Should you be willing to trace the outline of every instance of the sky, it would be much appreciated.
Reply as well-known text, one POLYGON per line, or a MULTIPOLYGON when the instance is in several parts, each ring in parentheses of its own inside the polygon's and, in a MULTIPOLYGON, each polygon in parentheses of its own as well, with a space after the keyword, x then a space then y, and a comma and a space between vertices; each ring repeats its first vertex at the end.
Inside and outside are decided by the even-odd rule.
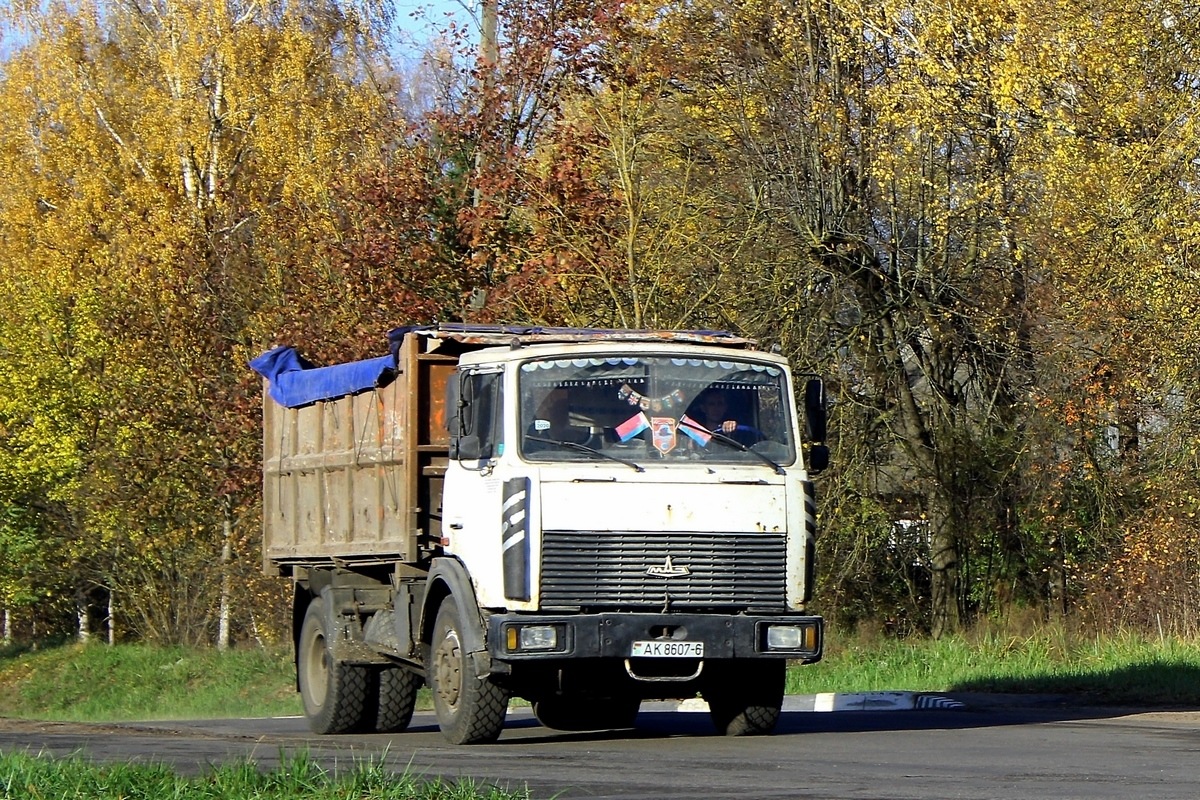
POLYGON ((435 38, 439 30, 445 29, 452 21, 456 24, 467 26, 472 32, 472 39, 478 35, 479 4, 478 0, 393 0, 397 23, 403 44, 407 43, 415 55, 422 51, 421 45, 435 38))
MULTIPOLYGON (((472 38, 478 37, 479 0, 393 0, 400 42, 406 58, 419 58, 424 49, 423 45, 437 37, 438 31, 447 27, 451 21, 468 27, 472 32, 472 38)), ((0 28, 0 62, 4 59, 21 40, 9 31, 0 28)), ((0 0, 0 5, 8 1, 0 0)))

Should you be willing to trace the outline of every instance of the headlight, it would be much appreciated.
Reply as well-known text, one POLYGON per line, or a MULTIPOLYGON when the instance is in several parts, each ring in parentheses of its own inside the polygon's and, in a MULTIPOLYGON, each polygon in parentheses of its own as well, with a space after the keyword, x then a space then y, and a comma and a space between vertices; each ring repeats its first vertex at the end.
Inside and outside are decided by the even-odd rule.
POLYGON ((772 624, 767 626, 766 637, 766 649, 774 651, 814 651, 816 647, 816 627, 809 625, 798 625, 772 624))
POLYGON ((563 649, 565 642, 559 625, 527 625, 511 624, 505 627, 505 640, 506 648, 510 653, 536 651, 555 651, 563 649))
POLYGON ((530 626, 520 628, 519 639, 519 650, 552 650, 558 647, 558 633, 555 626, 530 626))

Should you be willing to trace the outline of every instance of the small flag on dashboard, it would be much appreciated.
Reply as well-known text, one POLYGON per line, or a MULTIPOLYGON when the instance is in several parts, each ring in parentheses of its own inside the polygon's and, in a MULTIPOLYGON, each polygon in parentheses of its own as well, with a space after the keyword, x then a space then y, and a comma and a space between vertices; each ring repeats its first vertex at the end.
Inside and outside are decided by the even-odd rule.
POLYGON ((626 442, 646 430, 650 427, 650 423, 645 413, 640 412, 619 425, 615 429, 618 436, 622 442, 626 442))

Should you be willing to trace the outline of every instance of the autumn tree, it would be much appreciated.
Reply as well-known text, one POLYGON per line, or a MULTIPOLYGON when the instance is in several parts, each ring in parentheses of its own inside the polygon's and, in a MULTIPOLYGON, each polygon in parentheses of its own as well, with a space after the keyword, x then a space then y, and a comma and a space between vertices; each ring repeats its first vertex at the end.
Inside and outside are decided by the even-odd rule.
POLYGON ((503 0, 497 50, 486 54, 459 30, 432 52, 423 95, 387 64, 379 39, 390 13, 378 3, 89 3, 8 6, 4 20, 18 28, 0 72, 0 242, 0 279, 10 302, 0 326, 0 602, 31 615, 57 597, 115 594, 122 625, 147 639, 198 641, 267 631, 262 615, 282 599, 257 573, 258 386, 244 362, 273 343, 295 343, 321 361, 377 354, 390 325, 436 319, 732 329, 782 347, 798 368, 828 375, 835 400, 835 468, 822 479, 824 604, 843 621, 875 616, 900 629, 944 632, 1010 601, 1182 624, 1194 616, 1197 539, 1196 314, 1196 74, 1197 14, 1182 4, 1007 0, 945 7, 916 0, 633 4, 616 0, 503 0))
POLYGON ((461 314, 482 318, 559 324, 679 327, 719 322, 721 305, 707 302, 717 293, 727 290, 723 269, 753 235, 728 217, 731 209, 708 161, 720 144, 695 126, 674 94, 670 68, 649 23, 656 10, 618 1, 558 2, 516 0, 499 4, 499 47, 493 56, 479 58, 469 72, 463 101, 425 116, 414 138, 446 165, 438 179, 443 201, 457 202, 458 213, 437 223, 444 255, 458 257, 463 291, 485 290, 491 299, 486 310, 463 308, 461 314), (471 189, 457 195, 444 190, 457 184, 471 189))
POLYGON ((1016 424, 1028 354, 1025 340, 1029 268, 1013 220, 1028 200, 1014 168, 1018 123, 999 114, 996 105, 1007 22, 998 8, 932 9, 907 3, 876 5, 796 3, 779 12, 762 4, 696 6, 679 26, 706 70, 694 79, 694 103, 715 124, 732 132, 746 204, 762 208, 776 246, 773 261, 749 269, 747 282, 780 302, 745 301, 742 316, 750 330, 778 331, 799 363, 822 364, 834 377, 839 405, 841 475, 826 519, 849 530, 857 524, 837 498, 871 494, 912 517, 929 544, 929 625, 936 634, 956 628, 969 599, 961 574, 976 530, 1012 524, 1017 453, 1016 424), (706 40, 721 43, 708 59, 698 51, 706 40))
MULTIPOLYGON (((1183 7, 1010 3, 936 7, 916 3, 738 4, 710 2, 663 13, 658 32, 686 53, 679 79, 698 119, 728 140, 746 209, 761 209, 771 225, 743 279, 751 294, 737 315, 743 329, 781 340, 798 363, 819 365, 836 379, 838 466, 824 514, 835 571, 832 596, 846 598, 876 556, 864 541, 893 550, 906 536, 927 542, 928 587, 902 581, 896 593, 929 592, 928 627, 942 633, 998 597, 1064 602, 1065 566, 1091 560, 1093 570, 1114 554, 1088 521, 1073 529, 1046 504, 1063 484, 1045 476, 1086 477, 1107 429, 1118 439, 1111 468, 1142 458, 1155 427, 1177 431, 1187 405, 1174 364, 1169 304, 1190 305, 1194 290, 1184 282, 1194 190, 1194 79, 1180 67, 1194 50, 1194 20, 1183 7), (1067 446, 1046 415, 1068 411, 1080 434, 1067 446), (1086 419, 1068 408, 1085 402, 1086 419)), ((1112 534, 1128 536, 1130 494, 1118 482, 1093 486, 1112 534)), ((1186 492, 1169 506, 1187 508, 1186 492)))
MULTIPOLYGON (((74 526, 65 539, 95 556, 69 559, 88 566, 88 579, 120 594, 127 625, 140 635, 160 640, 201 641, 226 633, 237 583, 227 580, 237 558, 255 564, 258 390, 244 362, 272 341, 286 299, 283 277, 311 267, 304 255, 339 231, 325 197, 344 165, 376 153, 375 125, 385 110, 378 93, 361 80, 379 7, 325 4, 143 4, 114 2, 11 9, 28 42, 6 61, 0 96, 6 112, 0 153, 10 177, 0 199, 0 231, 10 246, 2 257, 5 283, 20 290, 31 311, 29 327, 5 327, 3 358, 23 377, 4 386, 4 424, 31 432, 23 451, 32 460, 60 450, 64 454, 53 487, 74 526), (47 379, 63 384, 58 394, 27 391, 47 379)), ((238 599, 244 628, 258 603, 253 582, 238 599)))
POLYGON ((706 131, 696 129, 665 75, 640 62, 648 57, 625 55, 630 61, 623 73, 639 77, 592 88, 573 99, 521 176, 528 197, 520 215, 530 230, 519 280, 524 288, 513 299, 522 316, 533 319, 562 319, 571 324, 639 328, 717 328, 729 326, 727 298, 743 291, 740 271, 733 267, 760 231, 742 215, 711 168, 714 151, 721 146, 706 131))
POLYGON ((1071 43, 1069 47, 1026 47, 1026 59, 1040 80, 1015 81, 1012 92, 1042 135, 1029 152, 1029 169, 1040 175, 1044 191, 1025 219, 1035 251, 1053 277, 1054 313, 1046 325, 1037 398, 1045 436, 1033 442, 1040 488, 1036 506, 1046 538, 1059 555, 1054 567, 1058 606, 1083 605, 1103 623, 1191 629, 1198 598, 1192 586, 1198 530, 1195 519, 1197 431, 1194 425, 1197 287, 1192 275, 1195 257, 1197 96, 1194 63, 1200 23, 1194 10, 1168 3, 1079 5, 1067 2, 1027 8, 1023 27, 1045 42, 1071 43))

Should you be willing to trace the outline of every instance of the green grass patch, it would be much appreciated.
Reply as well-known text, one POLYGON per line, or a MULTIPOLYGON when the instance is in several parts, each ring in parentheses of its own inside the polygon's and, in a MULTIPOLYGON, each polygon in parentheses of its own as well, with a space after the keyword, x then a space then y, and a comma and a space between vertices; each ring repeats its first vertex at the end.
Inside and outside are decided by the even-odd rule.
POLYGON ((299 696, 295 693, 291 652, 246 649, 221 652, 214 649, 138 645, 72 644, 0 658, 0 714, 33 719, 88 722, 163 719, 211 718, 228 716, 232 708, 241 716, 284 716, 301 714, 299 696))
MULTIPOLYGON (((1081 701, 1114 704, 1200 706, 1200 642, 1123 634, 1095 637, 1045 627, 1018 635, 995 630, 980 630, 935 641, 925 639, 897 640, 877 635, 830 633, 823 662, 788 670, 788 693, 888 691, 961 691, 1076 695, 1081 701)), ((221 718, 235 708, 240 717, 300 715, 290 651, 234 650, 222 653, 212 649, 135 645, 71 644, 32 652, 0 651, 0 716, 61 721, 98 722, 141 720, 221 718)), ((432 707, 425 688, 417 701, 420 710, 432 707)))
MULTIPOLYGON (((139 644, 67 644, 34 651, 12 648, 0 651, 0 716, 56 721, 97 722, 224 718, 234 709, 239 717, 296 716, 302 714, 290 647, 271 650, 248 648, 221 652, 212 648, 162 647, 139 644)), ((417 708, 424 711, 433 707, 428 688, 419 690, 417 708)))
POLYGON ((184 777, 163 765, 129 764, 96 765, 79 758, 53 759, 19 753, 0 755, 0 797, 16 800, 75 797, 96 800, 208 800, 219 798, 226 800, 411 800, 516 800, 529 797, 528 792, 512 793, 464 779, 449 781, 440 779, 426 780, 408 773, 396 774, 377 761, 363 761, 342 772, 326 770, 305 754, 285 757, 279 769, 261 772, 251 761, 216 767, 199 777, 184 777))
POLYGON ((1114 704, 1200 706, 1200 642, 1125 634, 1096 637, 1048 627, 1017 636, 995 631, 978 631, 936 640, 898 640, 869 635, 840 637, 835 633, 828 638, 824 661, 788 671, 788 693, 891 691, 951 691, 1073 695, 1081 701, 1114 704))

